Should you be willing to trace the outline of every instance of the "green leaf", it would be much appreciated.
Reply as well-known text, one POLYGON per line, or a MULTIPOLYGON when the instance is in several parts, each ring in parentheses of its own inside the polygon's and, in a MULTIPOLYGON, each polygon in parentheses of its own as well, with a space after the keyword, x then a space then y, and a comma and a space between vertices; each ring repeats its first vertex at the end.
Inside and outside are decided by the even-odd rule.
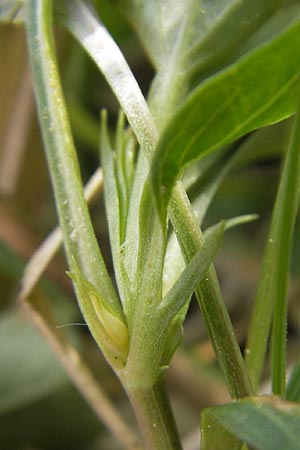
POLYGON ((212 28, 208 34, 198 43, 196 39, 196 44, 189 53, 189 60, 192 67, 193 77, 193 85, 198 79, 202 80, 222 69, 237 59, 237 58, 270 39, 283 30, 287 24, 295 18, 299 13, 299 5, 296 0, 266 0, 262 2, 259 0, 255 0, 250 2, 244 1, 233 1, 220 20, 214 23, 212 28))
POLYGON ((242 443, 231 433, 228 430, 213 414, 206 413, 207 410, 203 410, 201 417, 201 450, 245 450, 242 447, 242 443))
POLYGON ((116 275, 119 292, 123 302, 124 301, 123 284, 123 280, 121 274, 121 266, 120 262, 121 254, 121 234, 120 199, 119 197, 115 167, 113 150, 112 150, 108 134, 107 123, 107 116, 104 110, 101 117, 101 137, 100 141, 101 159, 104 181, 104 193, 106 213, 108 222, 110 243, 111 247, 114 264, 114 268, 116 275))
MULTIPOLYGON (((52 27, 52 2, 48 0, 27 0, 26 5, 26 29, 33 83, 37 101, 37 106, 54 193, 67 256, 71 270, 76 271, 75 260, 79 265, 84 277, 96 288, 100 295, 111 307, 115 311, 122 315, 122 309, 108 273, 96 239, 84 196, 83 188, 77 156, 73 141, 60 81, 54 47, 52 27)), ((80 301, 84 296, 79 296, 79 304, 90 328, 96 340, 99 338, 98 323, 92 303, 88 301, 80 301)))
POLYGON ((125 129, 125 118, 123 112, 120 111, 116 132, 115 147, 115 165, 117 185, 118 187, 120 211, 120 237, 121 243, 124 243, 125 239, 127 220, 128 211, 130 200, 135 171, 135 158, 136 154, 135 149, 135 140, 131 128, 125 129))
POLYGON ((203 83, 193 91, 164 132, 159 142, 152 166, 152 176, 153 188, 162 213, 168 202, 175 182, 187 164, 204 156, 222 146, 226 145, 254 129, 279 121, 292 114, 295 110, 295 86, 299 77, 298 50, 300 42, 300 23, 298 19, 276 38, 243 57, 230 67, 203 83))
POLYGON ((137 253, 135 289, 142 296, 146 294, 148 298, 144 300, 145 306, 148 302, 151 308, 161 300, 162 278, 163 266, 165 254, 166 230, 162 225, 158 217, 152 192, 149 179, 146 179, 140 201, 138 214, 139 230, 139 234, 137 237, 131 229, 131 237, 138 240, 138 246, 137 253))
POLYGON ((225 222, 222 222, 208 230, 205 235, 205 240, 202 247, 191 260, 186 267, 177 281, 164 298, 159 308, 161 312, 162 317, 167 320, 171 320, 181 309, 191 296, 195 288, 208 269, 223 239, 225 228, 225 222))
POLYGON ((24 21, 24 0, 0 0, 0 22, 15 23, 20 23, 24 21))
MULTIPOLYGON (((254 397, 207 409, 202 414, 202 421, 207 422, 210 417, 214 419, 228 431, 257 450, 300 450, 300 406, 292 403, 287 402, 275 397, 254 397)), ((203 450, 208 450, 212 449, 206 441, 205 436, 203 450)), ((220 447, 214 447, 214 450, 222 450, 225 448, 220 441, 220 447)), ((213 434, 213 428, 208 431, 213 434)))
POLYGON ((209 229, 205 235, 205 240, 201 249, 187 265, 178 279, 163 299, 158 312, 161 317, 161 323, 160 330, 165 333, 167 329, 161 362, 163 366, 169 364, 170 360, 180 341, 181 335, 180 331, 189 305, 189 301, 198 283, 204 276, 212 262, 215 255, 223 240, 225 228, 225 221, 209 229))
POLYGON ((185 64, 195 63, 195 55, 201 60, 212 56, 214 52, 218 55, 225 49, 230 49, 241 42, 262 20, 268 14, 285 2, 281 1, 265 0, 262 4, 261 0, 255 0, 251 2, 241 2, 234 0, 219 0, 213 3, 209 0, 196 1, 184 0, 163 0, 143 2, 136 0, 126 0, 119 3, 138 33, 141 40, 151 59, 158 70, 167 70, 172 60, 183 59, 182 56, 193 51, 193 60, 185 58, 185 64), (214 41, 214 46, 210 45, 214 41))
POLYGON ((256 215, 246 215, 233 218, 222 222, 208 229, 204 234, 205 241, 201 248, 187 265, 177 280, 163 299, 161 304, 159 310, 164 322, 169 321, 172 331, 173 343, 170 335, 168 344, 169 348, 167 353, 172 355, 178 344, 178 337, 179 331, 183 323, 187 310, 191 296, 197 285, 208 270, 213 261, 215 255, 222 243, 225 230, 256 219, 256 215))
POLYGON ((225 221, 225 230, 251 222, 258 219, 258 215, 256 214, 245 214, 247 215, 237 216, 232 218, 225 221))
MULTIPOLYGON (((173 113, 174 108, 181 104, 190 88, 191 78, 195 86, 195 78, 205 76, 225 66, 245 40, 277 10, 289 3, 285 0, 263 0, 244 1, 230 0, 219 0, 215 2, 208 0, 162 0, 143 2, 136 0, 126 0, 119 3, 121 7, 136 30, 141 41, 156 69, 157 75, 151 88, 149 102, 158 127, 162 129, 167 120, 173 113)), ((281 24, 281 20, 276 21, 281 24)))
POLYGON ((101 138, 100 142, 101 154, 101 158, 104 180, 104 194, 106 211, 109 230, 109 235, 115 273, 119 292, 124 308, 126 309, 126 304, 131 296, 130 291, 131 288, 127 271, 124 262, 125 255, 127 251, 126 233, 128 212, 135 169, 134 159, 135 151, 135 144, 131 131, 124 131, 124 117, 121 112, 116 133, 115 151, 113 151, 108 134, 106 112, 103 110, 101 124, 101 138))
MULTIPOLYGON (((124 253, 130 257, 123 261, 127 271, 127 261, 133 264, 129 269, 131 296, 124 306, 130 337, 130 346, 126 368, 127 375, 133 377, 130 381, 131 385, 140 384, 147 386, 155 383, 162 373, 160 368, 163 340, 158 338, 159 333, 165 333, 166 329, 162 330, 157 319, 158 309, 162 296, 162 278, 166 239, 166 230, 159 219, 155 205, 155 201, 151 188, 149 179, 144 180, 143 168, 139 163, 136 174, 131 201, 131 209, 132 215, 129 222, 128 234, 125 238, 131 240, 124 246, 124 253), (131 220, 136 217, 136 221, 131 220)), ((140 162, 145 162, 143 156, 140 162)))

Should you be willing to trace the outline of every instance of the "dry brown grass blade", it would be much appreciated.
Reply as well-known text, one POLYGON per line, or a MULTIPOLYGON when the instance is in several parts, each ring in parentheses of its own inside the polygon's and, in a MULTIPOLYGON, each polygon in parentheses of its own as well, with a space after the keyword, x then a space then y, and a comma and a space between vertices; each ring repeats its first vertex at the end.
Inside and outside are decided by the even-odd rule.
POLYGON ((0 164, 0 189, 3 195, 13 195, 16 190, 20 171, 22 167, 26 148, 28 135, 30 127, 34 104, 29 71, 28 67, 26 67, 19 86, 15 99, 12 112, 11 112, 5 135, 2 141, 2 150, 0 164))
MULTIPOLYGON (((25 268, 25 272, 22 280, 21 295, 24 298, 28 297, 38 282, 50 262, 62 244, 63 240, 60 228, 57 226, 44 241, 35 252, 25 268)), ((85 197, 88 203, 92 203, 95 198, 102 188, 103 177, 101 168, 98 168, 85 187, 85 197)))
POLYGON ((69 341, 62 331, 63 330, 57 328, 51 312, 41 297, 32 291, 29 297, 19 296, 19 302, 31 322, 36 326, 52 348, 61 364, 65 369, 71 380, 88 403, 95 413, 122 445, 122 447, 128 450, 143 450, 134 433, 119 414, 114 406, 79 353, 69 341))

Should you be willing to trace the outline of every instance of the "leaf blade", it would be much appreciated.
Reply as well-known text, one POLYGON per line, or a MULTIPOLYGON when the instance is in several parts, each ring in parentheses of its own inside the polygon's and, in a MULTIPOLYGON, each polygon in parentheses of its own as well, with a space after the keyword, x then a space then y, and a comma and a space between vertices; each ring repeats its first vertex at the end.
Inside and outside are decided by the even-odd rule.
POLYGON ((178 112, 161 137, 152 165, 152 183, 161 211, 165 208, 169 200, 174 183, 181 173, 184 166, 193 161, 199 159, 220 147, 229 143, 252 130, 281 120, 295 112, 295 86, 299 75, 297 58, 300 41, 300 22, 297 20, 276 38, 243 57, 235 64, 200 85, 188 98, 186 102, 178 112))
POLYGON ((215 418, 232 433, 240 439, 255 447, 258 450, 300 450, 300 430, 299 426, 300 414, 300 409, 299 405, 283 401, 275 397, 254 397, 248 399, 236 401, 236 402, 208 409, 204 411, 203 415, 211 415, 215 418))
POLYGON ((265 248, 261 273, 250 326, 246 351, 246 362, 252 381, 254 389, 258 389, 263 365, 263 359, 266 352, 269 331, 273 313, 272 350, 272 381, 273 393, 285 395, 286 372, 287 293, 289 269, 294 225, 298 208, 300 192, 299 178, 300 174, 300 131, 299 127, 300 119, 300 107, 298 94, 298 104, 289 145, 285 159, 274 206, 268 238, 265 248))
MULTIPOLYGON (((71 269, 75 271, 75 263, 77 263, 85 276, 97 289, 110 307, 118 314, 122 316, 123 312, 99 248, 84 197, 79 165, 74 145, 62 90, 55 54, 52 27, 52 2, 48 0, 41 2, 34 0, 29 0, 26 4, 26 23, 27 39, 32 73, 37 102, 37 107, 52 181, 55 194, 56 202, 68 260, 71 269)), ((97 320, 91 304, 87 302, 81 302, 79 297, 79 303, 84 315, 91 320, 87 320, 94 337, 98 344, 97 320)))
POLYGON ((222 242, 226 224, 225 222, 222 222, 208 230, 204 243, 202 247, 188 264, 174 286, 172 287, 163 300, 160 306, 161 314, 169 320, 175 316, 184 305, 193 292, 199 281, 208 269, 212 261, 214 256, 222 242))

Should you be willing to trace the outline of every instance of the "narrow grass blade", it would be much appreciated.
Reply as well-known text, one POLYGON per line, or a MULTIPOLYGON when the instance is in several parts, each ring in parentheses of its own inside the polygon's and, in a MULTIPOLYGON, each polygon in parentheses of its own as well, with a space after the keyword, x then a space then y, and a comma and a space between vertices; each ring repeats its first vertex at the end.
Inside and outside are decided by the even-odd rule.
MULTIPOLYGON (((118 315, 122 316, 122 310, 106 268, 94 233, 84 197, 80 171, 71 133, 57 68, 52 29, 52 2, 48 0, 42 2, 35 0, 29 0, 26 4, 26 26, 28 46, 33 80, 40 122, 57 205, 58 213, 68 259, 71 269, 75 258, 84 275, 98 290, 103 298, 118 315)), ((90 324, 92 332, 97 341, 97 318, 91 304, 80 297, 79 302, 86 320, 90 324)))
POLYGON ((159 332, 163 334, 161 339, 164 339, 164 345, 162 349, 161 365, 164 366, 168 365, 174 352, 179 344, 181 337, 181 330, 188 308, 190 299, 195 288, 207 271, 212 262, 215 255, 223 240, 226 223, 222 222, 208 230, 205 236, 205 241, 202 247, 187 265, 178 279, 163 299, 159 307, 158 313, 160 318, 161 325, 159 327, 159 332))
POLYGON ((289 272, 289 268, 291 256, 294 226, 299 205, 300 193, 300 98, 298 94, 298 106, 290 143, 283 170, 282 178, 280 183, 278 195, 275 206, 274 215, 279 214, 278 225, 278 234, 272 238, 278 241, 278 259, 277 263, 278 267, 275 280, 275 290, 272 338, 272 387, 273 393, 284 396, 286 388, 286 357, 287 335, 287 316, 288 300, 287 295, 289 272))
POLYGON ((115 164, 116 178, 118 190, 120 210, 120 238, 121 244, 124 244, 126 232, 128 212, 132 189, 135 171, 135 162, 136 150, 135 152, 136 142, 131 128, 125 129, 125 117, 123 111, 120 111, 116 129, 115 150, 115 164))
POLYGON ((226 225, 225 222, 221 222, 221 223, 208 230, 202 247, 187 265, 180 277, 164 298, 159 308, 162 317, 169 321, 175 316, 189 299, 200 280, 206 273, 216 253, 222 242, 226 225))
POLYGON ((195 288, 211 264, 215 255, 223 240, 224 232, 229 229, 256 219, 258 218, 255 214, 250 214, 248 215, 235 217, 229 220, 223 221, 207 230, 204 234, 204 244, 188 264, 174 285, 166 295, 163 300, 159 308, 162 312, 162 317, 165 317, 169 320, 176 315, 188 300, 192 294, 195 288))
POLYGON ((286 396, 287 400, 289 401, 296 402, 300 402, 300 363, 298 360, 295 365, 290 376, 287 387, 286 396))
POLYGON ((287 290, 293 230, 299 202, 300 184, 300 107, 298 106, 290 143, 284 164, 273 212, 269 235, 265 249, 261 274, 250 326, 248 341, 246 349, 246 361, 254 389, 257 390, 259 386, 271 323, 273 313, 272 364, 272 371, 273 393, 284 395, 285 391, 286 365, 286 341, 287 319, 287 290))
POLYGON ((122 279, 120 279, 120 250, 121 246, 120 233, 120 201, 118 193, 117 181, 116 177, 114 161, 114 154, 109 139, 107 127, 107 119, 106 112, 103 110, 101 118, 101 135, 100 142, 101 158, 104 180, 104 193, 106 212, 109 230, 109 235, 114 265, 121 297, 123 297, 122 292, 122 279))

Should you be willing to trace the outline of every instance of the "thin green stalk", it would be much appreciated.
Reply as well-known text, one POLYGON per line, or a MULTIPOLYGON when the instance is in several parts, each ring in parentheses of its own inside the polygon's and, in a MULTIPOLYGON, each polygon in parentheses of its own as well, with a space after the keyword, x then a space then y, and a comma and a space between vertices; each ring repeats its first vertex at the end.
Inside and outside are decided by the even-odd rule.
POLYGON ((278 252, 280 256, 278 262, 278 272, 275 281, 275 291, 278 293, 275 299, 272 336, 272 387, 273 393, 284 396, 286 388, 286 346, 287 324, 287 295, 289 268, 292 246, 293 231, 299 203, 300 173, 300 107, 298 106, 290 143, 283 171, 283 174, 279 189, 277 205, 275 206, 280 212, 280 221, 278 225, 278 231, 280 238, 278 252))
POLYGON ((168 398, 163 380, 159 379, 155 385, 151 387, 142 389, 132 387, 129 392, 129 396, 137 417, 141 429, 145 438, 146 450, 182 450, 182 447, 168 398))
MULTIPOLYGON (((216 273, 212 264, 205 278, 201 281, 195 292, 202 313, 205 320, 209 335, 218 359, 218 361, 226 379, 228 388, 232 398, 241 398, 252 394, 252 389, 239 346, 237 342, 230 318, 223 301, 216 273)), ((186 262, 189 262, 195 254, 203 245, 204 239, 192 210, 186 194, 178 183, 173 192, 170 207, 172 223, 184 255, 186 262)))
MULTIPOLYGON (((57 208, 67 256, 70 266, 74 271, 74 264, 76 260, 85 277, 97 288, 101 295, 114 311, 122 317, 121 308, 105 266, 93 229, 85 200, 78 162, 68 119, 60 82, 55 54, 52 27, 52 0, 29 0, 26 4, 26 29, 32 76, 39 116, 51 178, 55 194, 57 208)), ((98 332, 98 320, 93 307, 88 300, 81 299, 80 306, 86 319, 97 342, 101 342, 98 332)))
POLYGON ((272 347, 272 387, 274 394, 285 395, 286 383, 286 343, 287 321, 287 289, 293 230, 299 202, 300 156, 300 112, 298 107, 290 143, 285 160, 273 212, 268 241, 266 245, 262 268, 262 273, 259 284, 251 321, 246 352, 246 363, 255 391, 259 387, 273 314, 272 347))

